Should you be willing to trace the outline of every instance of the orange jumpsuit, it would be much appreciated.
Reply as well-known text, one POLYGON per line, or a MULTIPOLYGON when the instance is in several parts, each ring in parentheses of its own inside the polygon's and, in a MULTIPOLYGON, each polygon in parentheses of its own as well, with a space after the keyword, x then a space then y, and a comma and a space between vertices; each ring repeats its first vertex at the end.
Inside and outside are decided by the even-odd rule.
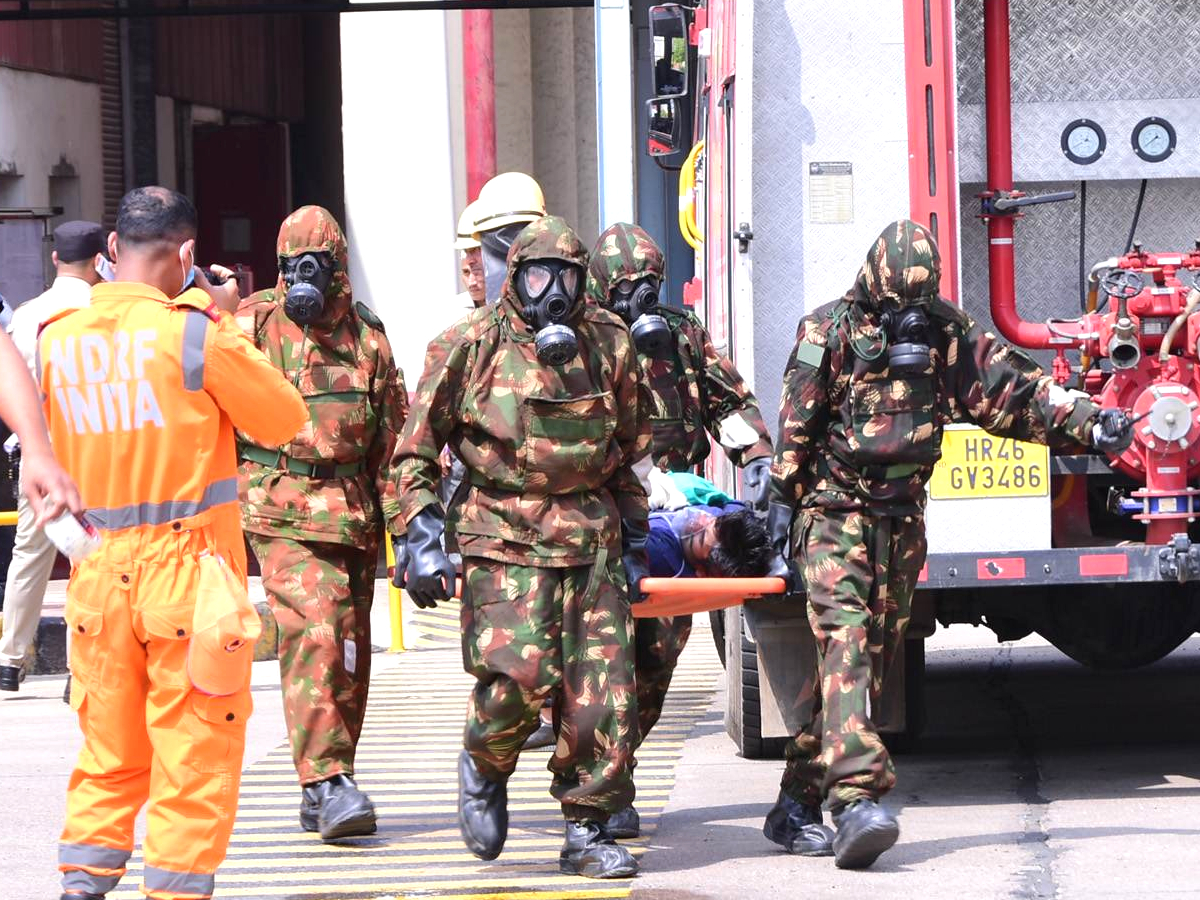
POLYGON ((234 430, 239 428, 269 446, 290 440, 308 417, 300 394, 245 337, 231 316, 210 308, 207 294, 194 289, 173 300, 145 284, 120 282, 95 286, 92 306, 54 318, 40 334, 38 368, 55 453, 78 484, 90 520, 104 535, 101 549, 72 570, 65 616, 70 632, 71 702, 86 738, 70 782, 59 860, 65 893, 104 894, 117 886, 133 847, 135 816, 148 801, 143 893, 164 900, 210 897, 218 864, 223 862, 236 811, 247 718, 253 708, 248 683, 231 696, 208 696, 192 688, 185 665, 199 575, 198 556, 206 550, 220 554, 243 581, 246 563, 238 502, 234 430))

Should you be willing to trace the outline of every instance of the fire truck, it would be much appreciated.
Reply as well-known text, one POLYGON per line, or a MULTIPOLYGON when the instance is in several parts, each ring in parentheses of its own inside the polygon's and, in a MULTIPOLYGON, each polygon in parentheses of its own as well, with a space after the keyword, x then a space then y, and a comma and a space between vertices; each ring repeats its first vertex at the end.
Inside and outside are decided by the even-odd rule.
MULTIPOLYGON (((662 167, 679 167, 681 232, 694 252, 696 273, 683 294, 753 386, 768 417, 778 404, 782 373, 800 316, 844 293, 882 225, 905 215, 928 226, 939 240, 944 266, 942 294, 974 318, 1033 355, 1064 389, 1084 392, 1103 407, 1125 409, 1136 420, 1134 444, 1117 458, 1084 452, 1062 453, 990 436, 966 424, 948 429, 928 494, 929 557, 916 594, 904 659, 874 716, 888 739, 901 747, 919 734, 923 719, 924 639, 952 622, 987 626, 1002 642, 1037 632, 1082 665, 1100 668, 1138 667, 1165 656, 1200 627, 1200 545, 1195 523, 1200 500, 1200 240, 1195 211, 1200 205, 1200 53, 1193 5, 1109 0, 917 0, 832 3, 815 0, 701 0, 695 8, 669 4, 650 9, 655 94, 645 107, 646 152, 662 167)), ((729 676, 728 731, 746 757, 775 755, 807 714, 797 689, 814 658, 802 601, 758 600, 713 616, 729 676)), ((734 474, 713 453, 710 476, 732 489, 734 474)))

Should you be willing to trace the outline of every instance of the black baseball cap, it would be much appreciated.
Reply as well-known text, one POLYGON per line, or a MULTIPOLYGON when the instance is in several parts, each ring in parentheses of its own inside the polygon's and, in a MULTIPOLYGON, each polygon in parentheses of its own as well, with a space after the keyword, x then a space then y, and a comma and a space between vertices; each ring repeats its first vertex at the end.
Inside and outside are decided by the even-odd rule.
POLYGON ((53 230, 54 249, 60 262, 69 263, 87 260, 101 253, 106 254, 105 233, 101 225, 93 222, 76 220, 66 222, 53 230))

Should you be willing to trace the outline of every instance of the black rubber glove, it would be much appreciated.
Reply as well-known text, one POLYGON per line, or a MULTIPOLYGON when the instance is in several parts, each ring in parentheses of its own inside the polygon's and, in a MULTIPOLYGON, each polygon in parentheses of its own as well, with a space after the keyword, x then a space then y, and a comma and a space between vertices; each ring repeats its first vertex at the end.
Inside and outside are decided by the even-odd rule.
POLYGON ((404 585, 405 575, 409 560, 407 537, 403 535, 390 535, 394 559, 392 581, 394 587, 402 589, 404 585))
POLYGON ((789 505, 777 502, 770 502, 768 511, 767 528, 773 550, 772 560, 767 576, 784 578, 788 594, 801 589, 801 581, 792 562, 790 547, 790 529, 795 509, 789 505))
POLYGON ((399 584, 420 608, 434 608, 438 600, 446 600, 455 595, 456 569, 443 549, 444 515, 433 506, 426 506, 407 524, 407 550, 409 558, 403 583, 399 584))
POLYGON ((628 582, 630 602, 635 603, 646 599, 640 588, 641 579, 649 576, 649 559, 646 547, 648 534, 646 526, 626 520, 622 520, 622 562, 628 582))
POLYGON ((771 457, 761 457, 750 461, 743 467, 743 491, 745 502, 753 509, 762 512, 768 509, 769 502, 771 457))
POLYGON ((1099 412, 1092 433, 1092 443, 1094 448, 1112 456, 1118 456, 1129 447, 1133 438, 1133 424, 1130 418, 1124 411, 1117 409, 1104 409, 1099 412))

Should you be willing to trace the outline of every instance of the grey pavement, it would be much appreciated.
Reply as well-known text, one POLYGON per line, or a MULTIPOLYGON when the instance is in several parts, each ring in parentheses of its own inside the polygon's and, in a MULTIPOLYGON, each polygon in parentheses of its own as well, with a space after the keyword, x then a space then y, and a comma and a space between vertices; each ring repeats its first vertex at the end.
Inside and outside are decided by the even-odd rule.
MULTIPOLYGON (((75 715, 62 700, 66 676, 41 676, 27 679, 16 694, 0 693, 0 794, 4 810, 0 846, 3 862, 0 867, 0 900, 26 900, 58 896, 57 844, 64 817, 66 788, 82 740, 75 715)), ((286 741, 277 661, 262 661, 253 665, 252 687, 255 710, 248 723, 245 765, 250 765, 286 741)), ((380 580, 372 613, 373 643, 387 646, 389 631, 385 581, 380 580)), ((377 653, 373 661, 374 672, 382 672, 395 663, 397 656, 377 653)), ((48 606, 63 595, 64 582, 53 582, 48 593, 48 606)), ((258 578, 251 578, 251 599, 263 599, 258 578)), ((138 818, 138 841, 143 834, 144 822, 138 818)))
POLYGON ((934 635, 927 646, 929 726, 915 753, 896 757, 899 781, 886 803, 900 814, 901 841, 868 872, 841 872, 830 859, 804 859, 779 852, 760 834, 763 817, 776 795, 782 762, 741 760, 723 731, 721 695, 686 744, 675 787, 633 893, 636 900, 794 896, 864 900, 882 898, 1058 898, 1200 898, 1200 761, 1197 757, 1197 677, 1200 673, 1200 640, 1194 638, 1158 665, 1132 671, 1094 672, 1074 663, 1036 637, 998 647, 988 630, 957 626, 934 635))
MULTIPOLYGON (((1195 754, 1200 731, 1195 687, 1200 670, 1200 639, 1194 638, 1162 663, 1127 672, 1094 672, 1078 666, 1035 637, 998 646, 988 630, 957 626, 939 632, 929 641, 928 728, 915 753, 897 757, 899 785, 888 801, 901 815, 901 842, 869 872, 842 872, 827 859, 800 859, 776 851, 760 834, 762 818, 776 793, 781 762, 739 759, 722 727, 723 691, 715 696, 709 713, 686 742, 674 791, 634 889, 636 900, 794 896, 843 900, 1000 898, 1073 900, 1200 898, 1200 761, 1195 754)), ((79 741, 74 717, 61 701, 62 678, 29 680, 18 695, 0 701, 0 784, 6 808, 0 900, 57 896, 55 853, 66 782, 79 741)), ((284 741, 275 662, 255 665, 256 715, 251 719, 247 763, 284 741)), ((381 670, 396 657, 376 656, 381 670)))

